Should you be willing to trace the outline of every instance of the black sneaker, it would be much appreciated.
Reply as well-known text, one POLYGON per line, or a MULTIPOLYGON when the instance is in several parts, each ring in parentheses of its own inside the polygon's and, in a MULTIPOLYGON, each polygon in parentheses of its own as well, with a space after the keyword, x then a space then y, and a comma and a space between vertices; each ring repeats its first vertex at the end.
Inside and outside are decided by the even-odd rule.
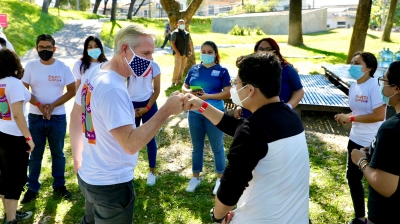
POLYGON ((25 204, 31 201, 37 197, 38 193, 36 192, 34 192, 29 189, 28 189, 26 193, 25 193, 23 198, 21 202, 21 204, 25 204))
POLYGON ((27 219, 31 217, 33 213, 31 211, 25 212, 21 212, 17 211, 16 214, 16 220, 18 221, 27 219))
POLYGON ((54 189, 53 194, 54 194, 65 199, 69 199, 72 198, 72 194, 67 190, 65 186, 64 186, 54 189))
POLYGON ((367 220, 363 221, 358 218, 355 218, 348 223, 349 224, 367 224, 367 220))

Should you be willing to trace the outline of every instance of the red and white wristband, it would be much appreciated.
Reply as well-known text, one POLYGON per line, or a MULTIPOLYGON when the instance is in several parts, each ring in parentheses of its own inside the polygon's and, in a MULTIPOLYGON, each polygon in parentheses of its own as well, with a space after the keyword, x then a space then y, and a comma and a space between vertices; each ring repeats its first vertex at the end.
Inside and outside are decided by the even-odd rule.
POLYGON ((27 137, 25 138, 27 142, 33 139, 32 138, 30 135, 29 137, 27 137))
POLYGON ((205 101, 204 101, 201 107, 198 111, 198 112, 203 113, 206 109, 208 107, 208 103, 205 101))
POLYGON ((36 107, 40 107, 39 106, 41 103, 38 101, 35 105, 36 107))
POLYGON ((147 105, 145 107, 149 112, 151 108, 151 107, 147 105))
POLYGON ((354 116, 350 116, 350 122, 354 122, 354 116))

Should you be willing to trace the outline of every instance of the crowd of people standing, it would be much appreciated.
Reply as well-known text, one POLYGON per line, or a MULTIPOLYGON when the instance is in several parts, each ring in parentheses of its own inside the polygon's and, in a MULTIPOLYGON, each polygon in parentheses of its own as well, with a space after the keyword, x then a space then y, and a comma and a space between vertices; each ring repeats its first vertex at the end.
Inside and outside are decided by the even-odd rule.
MULTIPOLYGON (((114 56, 109 59, 105 57, 103 45, 97 37, 88 36, 83 44, 82 56, 71 68, 53 56, 57 49, 55 39, 50 35, 42 34, 37 37, 35 49, 39 58, 28 62, 24 69, 7 38, 0 38, 0 155, 0 193, 6 213, 4 223, 14 223, 32 216, 32 212, 17 211, 18 201, 26 184, 27 189, 21 201, 22 205, 38 198, 41 185, 39 180, 45 145, 49 144, 52 160, 53 194, 69 200, 72 196, 66 187, 64 143, 67 127, 65 103, 75 96, 69 128, 74 167, 80 189, 85 199, 85 212, 80 223, 132 223, 136 198, 133 182, 139 151, 147 145, 149 171, 146 185, 156 185, 157 142, 155 136, 169 116, 188 110, 188 121, 192 147, 192 176, 185 191, 194 192, 200 184, 200 174, 203 170, 204 144, 207 135, 213 152, 217 178, 213 192, 216 205, 209 211, 213 223, 292 223, 308 223, 310 166, 305 131, 299 117, 293 110, 302 99, 304 92, 297 70, 282 56, 278 43, 271 38, 265 38, 255 43, 254 53, 237 58, 238 75, 232 77, 222 64, 217 44, 212 41, 203 42, 200 51, 200 63, 192 66, 184 78, 183 74, 187 60, 191 55, 190 34, 185 29, 185 21, 181 19, 172 33, 168 22, 164 35, 170 40, 175 62, 171 86, 180 85, 182 92, 173 92, 162 106, 158 107, 156 101, 160 93, 161 68, 153 59, 155 35, 139 25, 129 25, 120 29, 114 38, 114 56), (238 106, 232 117, 225 112, 223 99, 230 99, 238 106), (224 133, 234 138, 225 156, 224 133), (24 110, 27 102, 31 104, 28 116, 24 110), (13 139, 13 145, 5 139, 13 139)), ((396 223, 397 218, 392 216, 400 207, 399 166, 396 162, 400 152, 395 146, 395 139, 400 133, 400 62, 392 63, 385 75, 378 80, 373 77, 378 63, 373 53, 357 52, 353 57, 349 73, 357 81, 350 87, 349 98, 351 113, 334 115, 334 120, 345 125, 352 123, 349 140, 346 175, 356 216, 349 223, 396 223), (365 214, 364 195, 361 179, 364 175, 369 183, 368 221, 365 214), (398 114, 385 121, 385 105, 393 106, 398 114)))

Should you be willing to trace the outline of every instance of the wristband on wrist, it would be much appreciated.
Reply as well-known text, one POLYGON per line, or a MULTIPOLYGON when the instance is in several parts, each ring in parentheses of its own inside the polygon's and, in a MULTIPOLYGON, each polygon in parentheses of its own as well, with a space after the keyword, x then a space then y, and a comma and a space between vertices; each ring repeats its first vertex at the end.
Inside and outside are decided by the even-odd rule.
POLYGON ((208 103, 205 101, 204 101, 201 107, 198 111, 201 113, 203 113, 206 109, 208 107, 208 103))
POLYGON ((41 103, 38 101, 35 105, 36 107, 40 107, 39 106, 41 103))
POLYGON ((293 107, 290 103, 286 103, 287 106, 291 109, 293 109, 293 107))
POLYGON ((350 116, 350 122, 354 122, 354 116, 350 116))
POLYGON ((221 222, 225 219, 226 215, 222 218, 220 219, 216 219, 214 215, 214 206, 210 211, 210 215, 211 219, 213 222, 214 223, 223 223, 221 222))
POLYGON ((147 105, 144 107, 149 111, 151 108, 147 105))
POLYGON ((368 162, 366 163, 362 166, 361 171, 364 172, 366 168, 369 164, 368 162))
POLYGON ((366 157, 361 157, 358 162, 359 163, 357 163, 360 168, 361 163, 365 161, 369 161, 368 160, 366 157))
POLYGON ((25 138, 27 142, 28 141, 32 140, 32 137, 30 136, 25 138))

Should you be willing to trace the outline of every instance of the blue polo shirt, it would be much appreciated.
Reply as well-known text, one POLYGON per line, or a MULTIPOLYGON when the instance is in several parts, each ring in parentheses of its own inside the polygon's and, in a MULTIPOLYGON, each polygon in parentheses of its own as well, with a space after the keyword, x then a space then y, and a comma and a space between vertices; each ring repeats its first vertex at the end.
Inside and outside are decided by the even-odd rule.
MULTIPOLYGON (((185 79, 185 83, 190 86, 201 86, 205 93, 210 94, 220 93, 224 87, 230 86, 230 76, 228 70, 219 64, 217 64, 209 68, 206 67, 202 64, 197 64, 192 66, 187 75, 185 79)), ((224 111, 224 100, 208 99, 207 98, 206 102, 212 105, 219 110, 224 111)), ((194 111, 198 113, 200 112, 194 111)))
MULTIPOLYGON (((281 91, 279 95, 280 100, 286 103, 291 99, 292 93, 299 90, 303 87, 301 83, 300 78, 297 72, 292 65, 282 65, 282 74, 281 87, 281 91)), ((244 108, 242 110, 242 114, 241 116, 245 118, 249 117, 252 113, 248 110, 244 108)))

